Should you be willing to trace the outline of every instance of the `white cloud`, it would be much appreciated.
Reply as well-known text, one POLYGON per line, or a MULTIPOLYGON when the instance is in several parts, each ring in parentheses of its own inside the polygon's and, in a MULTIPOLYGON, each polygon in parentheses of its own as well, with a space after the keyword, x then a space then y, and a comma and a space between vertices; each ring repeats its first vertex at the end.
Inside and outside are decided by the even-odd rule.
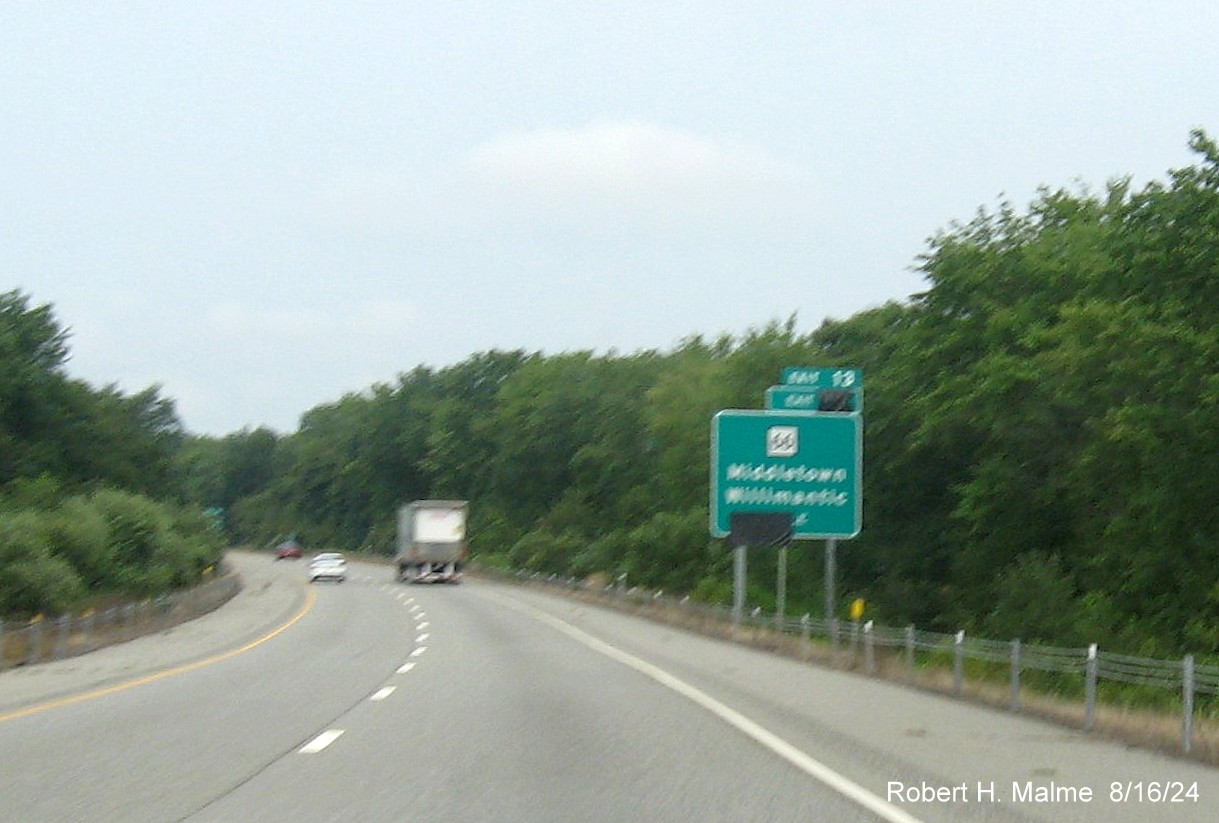
POLYGON ((315 207, 320 221, 346 229, 372 232, 468 235, 480 231, 571 229, 620 229, 667 232, 709 231, 782 232, 809 224, 815 202, 812 175, 804 168, 742 143, 639 122, 600 122, 581 127, 502 134, 478 145, 427 179, 385 169, 350 170, 329 180, 315 207))
POLYGON ((811 179, 805 170, 746 145, 638 122, 605 122, 578 128, 502 135, 475 148, 456 171, 462 188, 498 209, 523 210, 534 216, 624 219, 666 226, 748 223, 794 210, 802 211, 811 204, 811 179))

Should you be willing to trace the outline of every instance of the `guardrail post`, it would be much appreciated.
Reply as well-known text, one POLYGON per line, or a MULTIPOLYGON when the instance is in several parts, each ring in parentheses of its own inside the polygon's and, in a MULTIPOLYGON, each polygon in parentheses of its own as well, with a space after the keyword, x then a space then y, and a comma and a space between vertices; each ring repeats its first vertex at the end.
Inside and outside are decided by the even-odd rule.
POLYGON ((61 659, 67 655, 69 637, 71 629, 71 624, 72 618, 70 614, 65 614, 56 619, 57 629, 57 638, 54 653, 55 659, 61 659))
POLYGON ((840 641, 839 635, 840 633, 840 625, 838 617, 833 617, 830 622, 830 630, 832 647, 835 652, 839 649, 840 641))
POLYGON ((3 617, 0 617, 0 669, 4 668, 3 667, 5 656, 5 642, 4 621, 3 617))
POLYGON ((807 656, 810 644, 810 615, 807 613, 801 617, 801 638, 804 651, 807 656))
POLYGON ((1183 675, 1182 679, 1183 687, 1183 751, 1188 754, 1192 749, 1193 718, 1195 677, 1195 661, 1193 655, 1186 655, 1183 662, 1183 675))
POLYGON ((858 651, 860 632, 860 624, 858 620, 851 620, 851 626, 850 643, 851 655, 853 659, 857 657, 858 651))
POLYGON ((27 630, 27 635, 29 639, 29 647, 27 651, 27 665, 31 665, 37 662, 41 652, 44 617, 40 614, 34 617, 29 624, 27 630))
POLYGON ((959 630, 955 637, 954 650, 954 694, 959 696, 963 690, 963 660, 965 637, 965 630, 959 630))
POLYGON ((96 611, 92 608, 88 608, 82 616, 82 636, 85 649, 91 649, 92 645, 93 633, 96 620, 96 611))
POLYGON ((1098 650, 1098 644, 1092 642, 1088 649, 1085 676, 1085 712, 1084 731, 1092 731, 1094 724, 1097 699, 1097 684, 1099 667, 1098 650))
POLYGON ((873 633, 874 625, 872 620, 869 620, 863 625, 865 653, 865 667, 866 673, 870 676, 875 675, 874 642, 874 635, 873 633))
POLYGON ((905 663, 908 679, 913 679, 914 671, 915 635, 915 629, 913 624, 905 626, 905 663))
POLYGON ((1019 711, 1020 678, 1021 670, 1021 642, 1018 638, 1011 641, 1011 687, 1010 710, 1014 712, 1019 711))

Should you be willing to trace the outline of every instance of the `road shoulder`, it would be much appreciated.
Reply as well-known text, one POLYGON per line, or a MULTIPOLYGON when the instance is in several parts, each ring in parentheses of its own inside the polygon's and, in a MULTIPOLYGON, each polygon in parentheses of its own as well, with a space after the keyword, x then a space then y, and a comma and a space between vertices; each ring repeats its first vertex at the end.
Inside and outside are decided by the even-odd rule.
POLYGON ((225 558, 241 578, 242 586, 237 595, 213 612, 162 631, 71 658, 0 671, 0 713, 146 676, 239 647, 277 627, 299 610, 305 598, 305 586, 297 576, 284 574, 269 556, 231 550, 225 558))

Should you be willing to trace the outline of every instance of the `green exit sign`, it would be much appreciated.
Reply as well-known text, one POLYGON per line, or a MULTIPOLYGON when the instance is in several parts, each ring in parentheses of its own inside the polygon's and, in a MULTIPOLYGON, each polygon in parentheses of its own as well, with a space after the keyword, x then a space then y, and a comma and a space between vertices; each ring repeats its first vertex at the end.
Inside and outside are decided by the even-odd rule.
POLYGON ((855 368, 790 367, 783 369, 782 378, 782 384, 789 386, 802 386, 812 388, 851 389, 862 389, 862 370, 855 368))
POLYGON ((860 416, 750 410, 724 410, 714 416, 711 440, 711 533, 720 538, 730 533, 732 513, 791 514, 794 539, 851 538, 860 532, 862 501, 862 426, 860 416))
POLYGON ((821 395, 820 390, 815 388, 784 386, 777 386, 767 389, 765 397, 765 408, 770 410, 787 411, 818 411, 821 395))
POLYGON ((862 370, 855 368, 802 367, 788 367, 783 370, 782 377, 783 385, 768 388, 766 395, 766 409, 781 411, 806 411, 824 413, 839 413, 860 414, 863 410, 862 370))

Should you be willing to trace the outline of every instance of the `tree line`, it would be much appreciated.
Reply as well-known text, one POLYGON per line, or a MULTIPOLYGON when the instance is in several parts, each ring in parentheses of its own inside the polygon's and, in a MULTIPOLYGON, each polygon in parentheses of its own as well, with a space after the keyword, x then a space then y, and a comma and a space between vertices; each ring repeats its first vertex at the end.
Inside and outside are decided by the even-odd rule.
POLYGON ((16 290, 0 293, 0 616, 59 613, 110 598, 147 597, 192 584, 219 561, 223 540, 213 521, 173 489, 181 486, 178 453, 186 437, 172 403, 155 387, 127 395, 111 385, 100 390, 67 376, 68 332, 60 326, 50 305, 34 305, 28 295, 16 290))
MULTIPOLYGON (((1137 190, 1127 178, 1110 181, 1102 190, 1045 188, 1023 209, 1004 202, 934 233, 916 264, 926 283, 924 292, 801 332, 794 316, 734 335, 690 336, 666 351, 536 353, 492 349, 445 368, 423 367, 307 411, 291 435, 250 428, 219 438, 182 436, 168 465, 177 494, 198 506, 221 509, 232 540, 259 545, 294 533, 308 544, 389 553, 397 506, 421 497, 471 500, 471 544, 483 564, 567 575, 597 575, 722 603, 731 596, 731 551, 708 530, 709 420, 721 408, 757 408, 786 365, 856 367, 865 373, 863 532, 839 548, 840 603, 862 596, 878 621, 1060 644, 1103 643, 1107 648, 1149 655, 1219 652, 1219 474, 1209 465, 1219 440, 1219 157, 1215 142, 1200 130, 1189 136, 1195 162, 1137 190)), ((823 587, 821 545, 800 543, 789 560, 788 607, 820 613, 823 587)), ((750 563, 750 603, 772 605, 775 557, 760 551, 750 563)))

